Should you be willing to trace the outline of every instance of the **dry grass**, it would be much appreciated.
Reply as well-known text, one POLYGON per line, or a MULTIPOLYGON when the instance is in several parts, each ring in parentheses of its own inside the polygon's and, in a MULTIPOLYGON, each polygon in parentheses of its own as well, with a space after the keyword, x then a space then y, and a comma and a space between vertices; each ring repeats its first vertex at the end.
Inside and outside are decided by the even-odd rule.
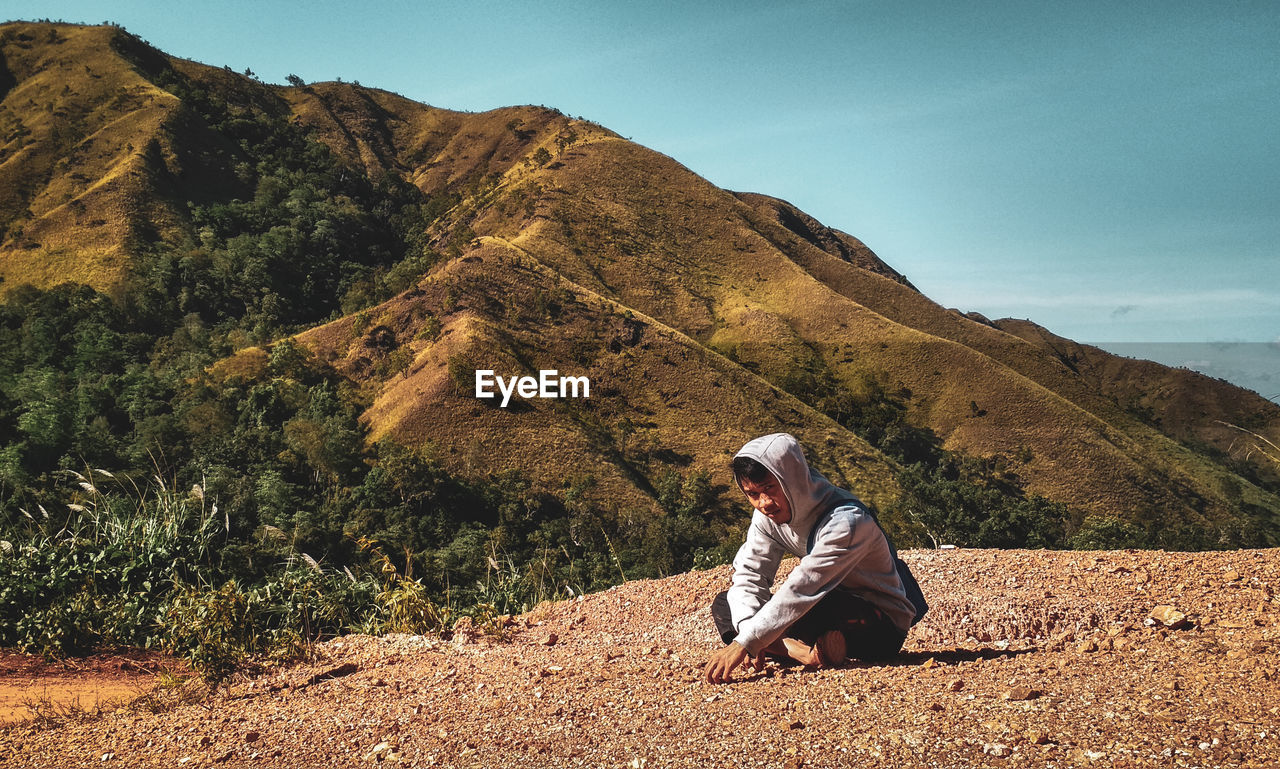
MULTIPOLYGON (((812 445, 829 473, 844 478, 873 501, 885 503, 893 496, 892 466, 860 439, 802 403, 659 321, 636 313, 568 281, 514 249, 494 241, 474 250, 471 261, 457 260, 422 283, 417 290, 369 311, 414 351, 409 370, 383 383, 366 415, 375 438, 388 434, 411 444, 431 443, 445 450, 442 457, 456 470, 474 474, 522 468, 547 488, 560 489, 569 476, 596 475, 595 495, 613 501, 646 499, 646 484, 668 465, 684 471, 707 470, 727 489, 725 468, 729 452, 763 429, 790 429, 812 445), (593 386, 590 400, 515 400, 507 410, 474 399, 470 379, 461 388, 450 378, 449 360, 465 361, 468 378, 476 368, 491 368, 506 376, 554 368, 565 374, 589 376, 593 386), (511 303, 523 290, 557 298, 556 318, 536 314, 522 302, 511 303), (418 326, 427 315, 441 318, 442 331, 437 341, 415 338, 418 326), (615 426, 628 415, 636 424, 634 432, 624 436, 615 426)), ((377 355, 346 319, 301 335, 300 340, 349 376, 357 379, 377 365, 377 355)))
MULTIPOLYGON (((303 334, 304 341, 363 388, 373 433, 433 445, 456 469, 489 471, 518 466, 552 487, 574 473, 599 475, 601 495, 645 506, 645 475, 659 452, 684 469, 710 469, 723 484, 725 454, 752 435, 779 428, 798 432, 828 470, 876 502, 893 498, 895 465, 837 424, 772 386, 799 365, 822 365, 847 389, 871 380, 905 399, 912 423, 936 431, 947 447, 979 455, 1029 456, 1017 469, 1031 490, 1090 512, 1203 524, 1232 518, 1244 504, 1280 511, 1280 500, 1236 474, 1204 448, 1226 453, 1235 435, 1214 420, 1280 436, 1280 408, 1209 378, 1107 355, 1024 322, 975 320, 937 306, 854 238, 825 227, 780 200, 719 189, 674 161, 593 124, 530 106, 469 115, 418 104, 385 91, 334 82, 293 88, 268 86, 199 63, 171 60, 182 73, 246 103, 290 111, 353 166, 375 176, 399 174, 429 194, 451 192, 462 199, 430 232, 441 252, 460 249, 416 288, 381 306, 303 334), (449 373, 450 362, 513 374, 551 368, 591 375, 591 402, 530 402, 520 409, 496 409, 478 402, 449 373), (368 336, 373 327, 391 331, 394 350, 368 336), (558 315, 545 312, 549 296, 564 299, 558 315), (637 430, 623 437, 616 426, 626 417, 637 430), (637 323, 642 341, 621 344, 637 323), (438 322, 439 338, 423 331, 438 322)), ((110 290, 128 264, 128 235, 135 223, 150 222, 167 238, 184 224, 153 182, 150 164, 181 172, 179 140, 199 148, 200 131, 171 127, 175 99, 146 82, 106 44, 113 30, 50 25, 4 25, 4 57, 18 82, 0 108, 0 213, 23 231, 0 244, 0 287, 74 279, 110 290), (145 163, 140 150, 154 139, 157 147, 145 163)), ((261 352, 244 352, 216 368, 224 376, 249 376, 262 368, 261 352)), ((1275 477, 1276 469, 1257 454, 1242 458, 1264 477, 1275 477)))
POLYGON ((128 267, 128 239, 144 208, 157 200, 142 154, 148 143, 161 137, 178 101, 143 79, 109 47, 116 30, 65 25, 13 23, 0 26, 0 51, 17 82, 0 103, 0 124, 12 127, 0 141, 0 222, 8 226, 0 244, 0 289, 6 290, 26 282, 43 288, 67 281, 81 282, 111 293, 128 267))

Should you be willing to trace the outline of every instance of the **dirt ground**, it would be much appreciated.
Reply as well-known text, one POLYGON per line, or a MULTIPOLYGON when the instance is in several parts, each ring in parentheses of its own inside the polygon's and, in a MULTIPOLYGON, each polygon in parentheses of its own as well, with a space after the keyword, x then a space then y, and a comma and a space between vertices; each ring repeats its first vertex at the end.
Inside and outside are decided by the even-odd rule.
POLYGON ((159 671, 186 668, 178 662, 162 655, 125 650, 111 653, 101 653, 86 658, 52 661, 36 656, 0 651, 0 726, 36 719, 103 713, 132 701, 151 689, 159 671))
POLYGON ((160 707, 155 699, 96 718, 12 725, 0 732, 0 764, 16 767, 110 766, 147 767, 437 766, 744 767, 906 766, 915 767, 1241 767, 1280 766, 1280 550, 1207 553, 948 550, 905 552, 933 607, 913 631, 901 659, 886 665, 853 664, 817 672, 771 666, 720 686, 702 681, 704 659, 717 645, 706 606, 727 583, 728 567, 652 581, 637 581, 574 601, 545 605, 515 620, 501 641, 463 630, 450 640, 415 636, 349 637, 322 644, 314 661, 267 671, 214 696, 160 707))

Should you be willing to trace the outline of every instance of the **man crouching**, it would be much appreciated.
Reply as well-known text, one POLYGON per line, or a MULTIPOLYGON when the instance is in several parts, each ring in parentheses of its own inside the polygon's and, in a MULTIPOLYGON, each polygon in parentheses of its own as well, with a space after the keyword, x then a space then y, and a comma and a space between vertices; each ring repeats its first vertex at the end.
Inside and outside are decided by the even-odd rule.
POLYGON ((790 434, 778 433, 751 440, 736 454, 731 465, 737 482, 755 510, 745 541, 734 558, 731 588, 717 595, 711 607, 716 629, 727 645, 713 654, 704 671, 707 682, 729 682, 734 670, 751 659, 759 671, 768 655, 815 667, 836 666, 848 657, 864 660, 881 660, 897 655, 919 611, 909 598, 896 564, 897 559, 876 520, 852 494, 837 487, 808 465, 799 442, 790 434), (802 557, 775 595, 770 593, 781 558, 787 553, 802 557))

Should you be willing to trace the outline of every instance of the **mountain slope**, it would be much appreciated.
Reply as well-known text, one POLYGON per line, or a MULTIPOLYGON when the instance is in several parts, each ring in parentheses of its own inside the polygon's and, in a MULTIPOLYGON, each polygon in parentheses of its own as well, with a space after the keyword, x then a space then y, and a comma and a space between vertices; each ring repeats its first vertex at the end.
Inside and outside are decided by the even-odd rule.
POLYGON ((0 222, 0 276, 7 287, 26 282, 44 286, 71 279, 110 292, 117 288, 129 265, 130 247, 139 229, 161 225, 174 215, 164 205, 150 167, 180 106, 177 99, 140 76, 112 47, 117 30, 13 23, 3 28, 0 68, 12 79, 0 109, 0 222))
MULTIPOLYGON (((173 253, 173 271, 201 261, 217 217, 240 201, 279 197, 287 214, 289 190, 253 179, 251 137, 273 143, 304 129, 369 189, 411 184, 426 213, 406 249, 404 291, 382 302, 364 301, 341 270, 393 270, 385 249, 371 256, 302 253, 285 258, 299 283, 335 287, 296 338, 362 394, 369 434, 430 448, 452 469, 473 474, 518 469, 554 491, 589 476, 600 498, 624 509, 653 510, 655 481, 666 472, 711 472, 723 492, 725 457, 750 435, 786 428, 801 436, 819 466, 884 508, 903 500, 901 473, 912 462, 938 463, 942 447, 977 459, 987 480, 1071 506, 1073 529, 1088 515, 1121 517, 1152 531, 1179 528, 1259 542, 1280 542, 1280 500, 1275 469, 1243 451, 1226 422, 1280 439, 1280 408, 1228 385, 1076 346, 1028 323, 971 318, 936 305, 851 235, 827 228, 783 200, 719 189, 673 160, 599 126, 542 108, 517 107, 476 114, 452 112, 354 84, 266 85, 228 71, 166 56, 119 29, 16 23, 0 30, 1 190, 0 290, 72 280, 121 296, 155 253, 173 253), (592 379, 590 400, 522 401, 507 409, 471 397, 476 368, 509 376, 551 369, 592 379)), ((361 221, 387 219, 382 212, 360 212, 356 195, 331 202, 361 221)), ((270 308, 273 297, 236 300, 270 308)))

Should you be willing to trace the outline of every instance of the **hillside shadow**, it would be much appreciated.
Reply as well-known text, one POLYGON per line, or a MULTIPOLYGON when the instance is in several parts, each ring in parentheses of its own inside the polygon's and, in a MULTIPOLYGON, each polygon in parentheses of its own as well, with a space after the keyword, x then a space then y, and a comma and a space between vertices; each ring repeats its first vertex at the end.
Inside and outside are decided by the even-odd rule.
POLYGON ((10 90, 17 85, 17 80, 9 68, 6 60, 2 53, 0 53, 0 100, 7 96, 10 90))

